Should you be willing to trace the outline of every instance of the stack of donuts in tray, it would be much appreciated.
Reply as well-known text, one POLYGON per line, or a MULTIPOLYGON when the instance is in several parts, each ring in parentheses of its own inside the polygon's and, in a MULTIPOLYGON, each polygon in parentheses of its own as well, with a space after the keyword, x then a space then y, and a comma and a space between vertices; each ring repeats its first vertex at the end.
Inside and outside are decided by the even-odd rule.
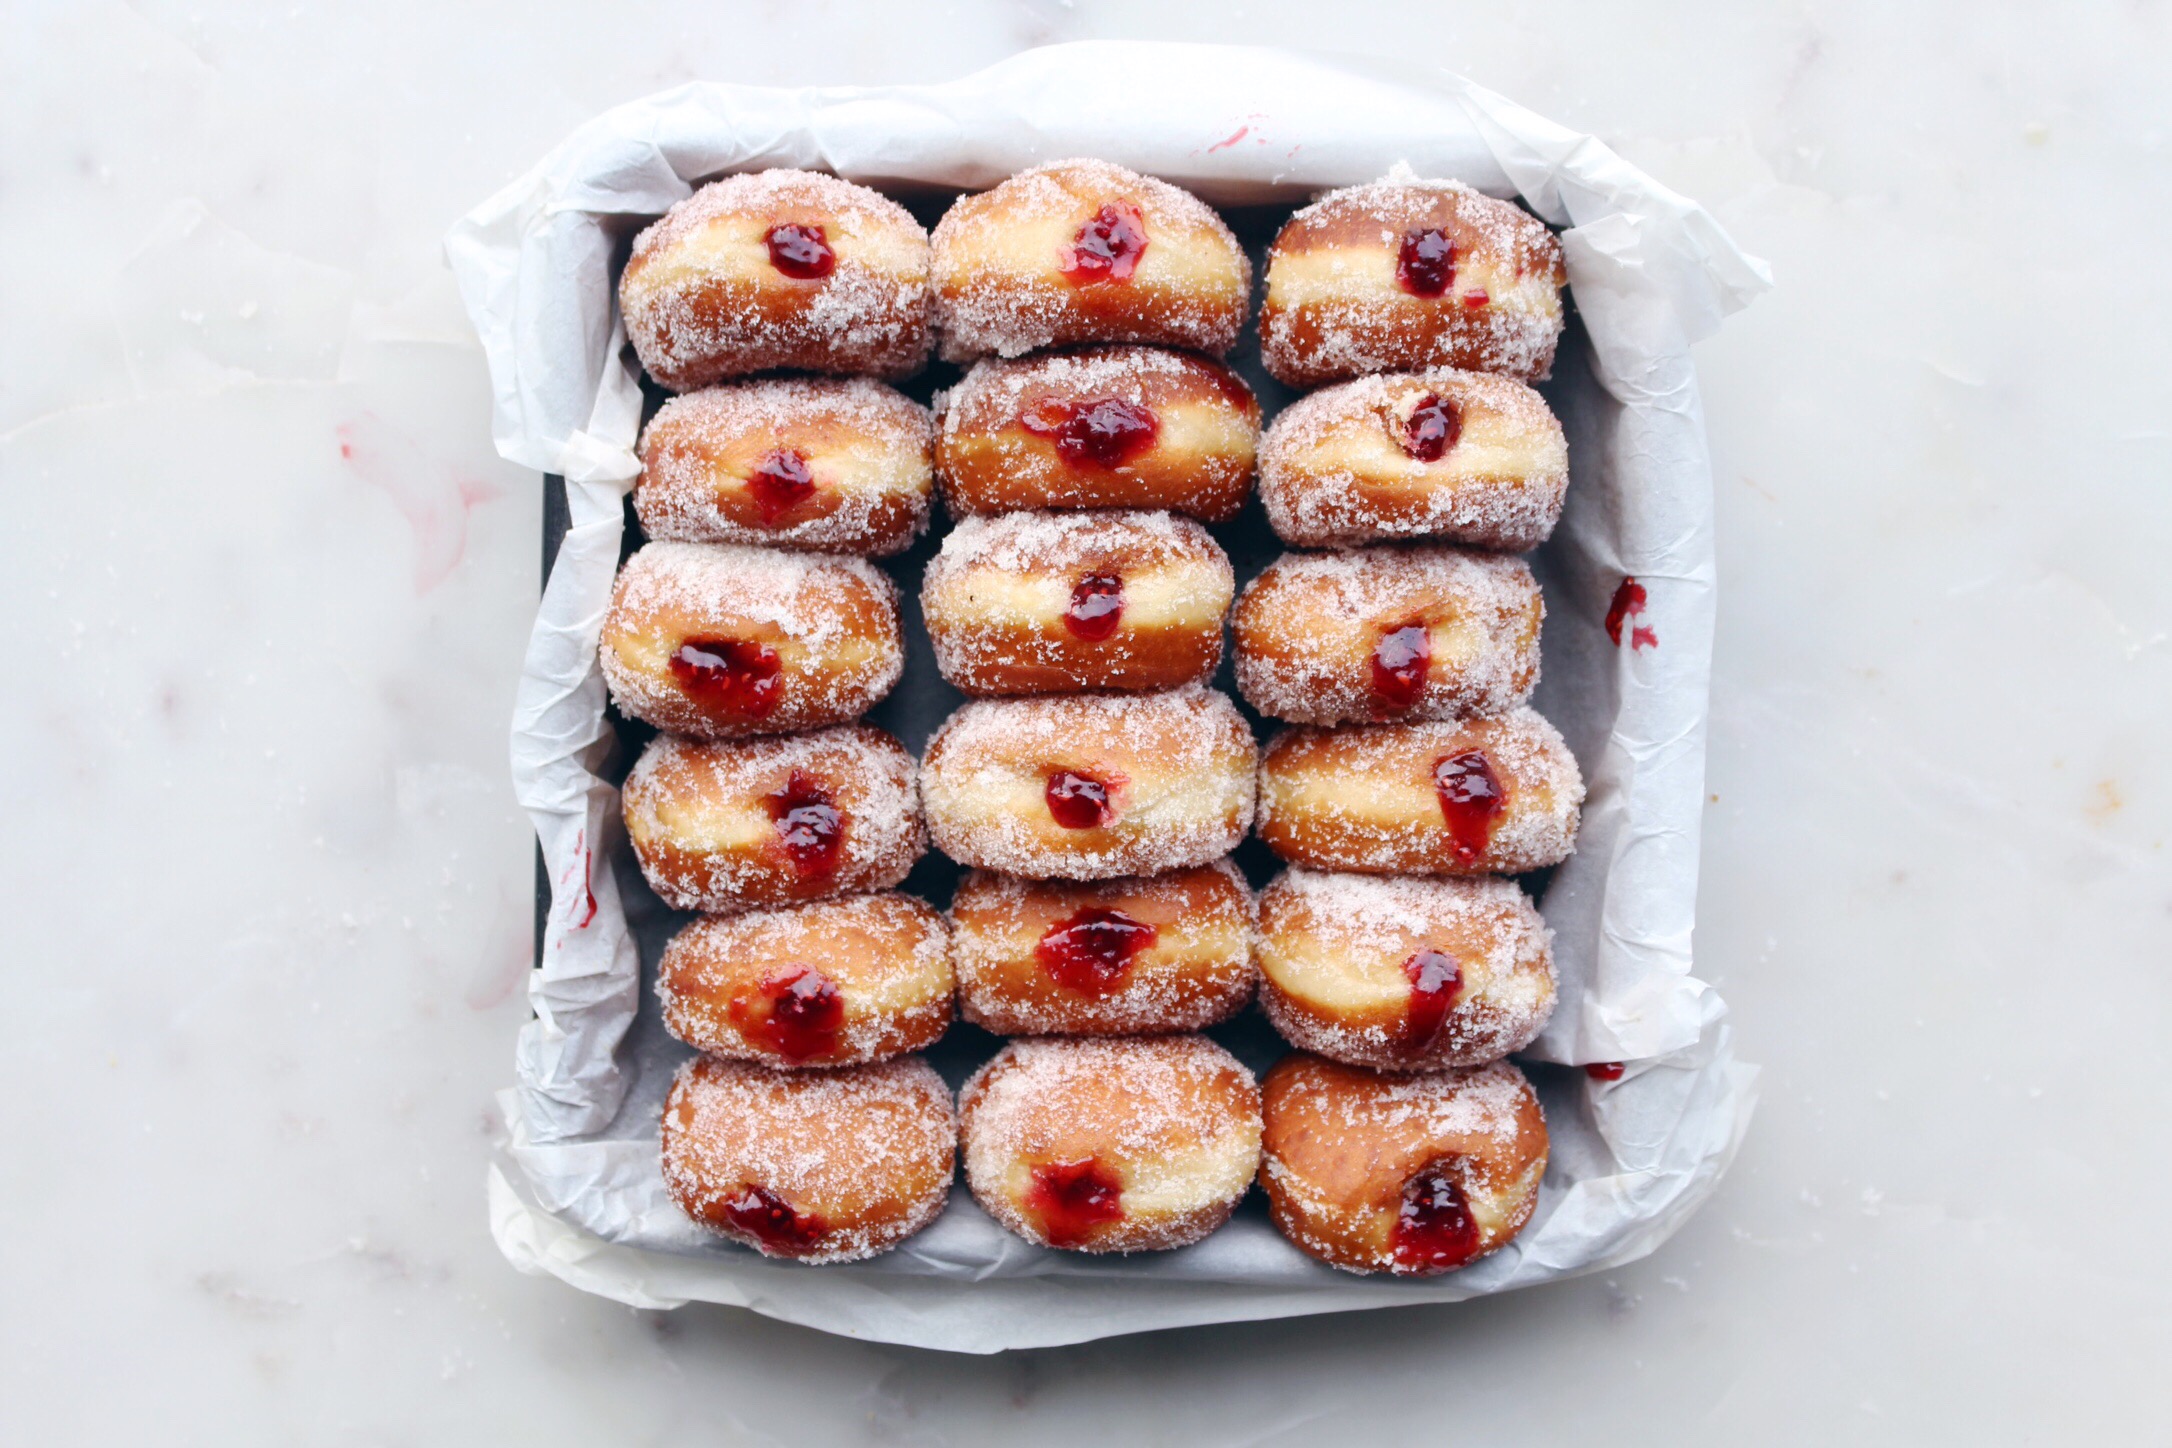
POLYGON ((665 1026, 699 1053, 678 1072, 662 1115, 664 1184, 694 1221, 772 1256, 833 1263, 887 1250, 940 1214, 957 1164, 986 1212, 1030 1243, 1096 1253, 1183 1247, 1213 1232, 1257 1179, 1280 1229, 1305 1252, 1349 1270, 1423 1274, 1459 1266, 1509 1241, 1531 1213, 1547 1145, 1536 1096, 1505 1056, 1533 1039, 1554 1003, 1549 934, 1510 875, 1555 864, 1572 849, 1583 786, 1560 736, 1524 704, 1537 678, 1541 595, 1518 551, 1547 536, 1567 485, 1562 430, 1527 382, 1547 370, 1562 321, 1558 244, 1521 211, 1453 184, 1400 179, 1333 193, 1294 215, 1270 249, 1259 340, 1268 372, 1310 392, 1266 428, 1254 392, 1222 361, 1245 325, 1253 267, 1224 221, 1189 192, 1101 161, 1064 161, 957 199, 929 236, 905 209, 869 189, 805 171, 764 171, 707 184, 637 238, 619 288, 629 339, 668 399, 643 431, 634 506, 648 540, 622 567, 602 629, 601 668, 620 711, 659 728, 624 784, 625 825, 644 874, 666 904, 702 913, 669 943, 656 970, 665 1026), (968 698, 913 757, 859 717, 895 686, 905 662, 896 586, 868 560, 898 554, 925 529, 936 485, 955 524, 922 575, 920 605, 940 675, 968 698), (1293 548, 1244 589, 1212 531, 1244 508, 1256 472, 1269 524, 1293 548), (1011 1039, 952 1096, 920 1056, 956 1015, 1011 1039), (1260 1081, 1205 1031, 1257 1000, 1294 1052, 1260 1081), (947 917, 896 889, 930 842, 964 868, 947 917), (1213 687, 1233 606, 1238 691, 1281 730, 1262 756, 1243 713, 1213 687), (931 413, 891 387, 938 352, 964 371, 931 413), (1288 868, 1256 898, 1229 855, 1255 826, 1288 868))

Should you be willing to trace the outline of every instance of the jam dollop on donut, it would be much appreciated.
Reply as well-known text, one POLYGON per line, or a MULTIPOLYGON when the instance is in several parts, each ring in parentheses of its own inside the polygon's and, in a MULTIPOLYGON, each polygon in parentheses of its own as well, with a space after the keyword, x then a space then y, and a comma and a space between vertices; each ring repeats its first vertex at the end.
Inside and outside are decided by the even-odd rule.
POLYGON ((1532 380, 1548 375, 1563 325, 1561 289, 1567 280, 1559 243, 1545 225, 1507 202, 1489 198, 1457 182, 1394 178, 1335 191, 1294 214, 1269 249, 1260 330, 1263 362, 1271 374, 1288 385, 1307 388, 1359 374, 1450 366, 1532 380))
POLYGON ((666 1028, 675 1038, 710 1054, 795 1066, 862 1065, 924 1048, 940 1037, 952 1019, 953 979, 948 926, 931 907, 909 895, 883 893, 698 919, 675 935, 658 962, 656 987, 666 1028))
POLYGON ((1263 975, 1262 1002, 1269 1020, 1292 1045, 1342 1062, 1390 1070, 1424 1070, 1484 1064, 1526 1047, 1545 1025, 1557 997, 1548 930, 1524 893, 1508 880, 1374 876, 1290 869, 1261 895, 1257 960, 1263 975))
POLYGON ((1549 1148, 1540 1102, 1521 1072, 1505 1061, 1472 1068, 1413 1074, 1385 1074, 1297 1052, 1277 1063, 1263 1082, 1264 1136, 1260 1178, 1276 1225, 1301 1251, 1349 1272, 1425 1276, 1462 1267, 1510 1243, 1535 1211, 1549 1148))
POLYGON ((1097 880, 1191 868, 1221 858, 1241 840, 1253 816, 1255 745, 1243 718, 1223 695, 1195 686, 1137 695, 1094 694, 974 701, 957 710, 928 742, 922 782, 931 835, 942 852, 968 866, 1039 879, 1097 880))
POLYGON ((1501 716, 1460 721, 1348 726, 1327 730, 1299 727, 1284 732, 1267 747, 1260 769, 1260 837, 1285 861, 1313 868, 1375 874, 1509 875, 1557 864, 1573 851, 1584 792, 1581 771, 1555 728, 1524 706, 1501 716))
POLYGON ((1197 1030, 1231 1018, 1251 999, 1256 981, 1251 942, 1253 899, 1240 874, 1226 861, 1161 875, 1087 883, 1036 881, 974 870, 961 881, 951 905, 962 1015, 969 1021, 1004 1035, 1139 1034, 1197 1030))
POLYGON ((618 289, 628 337, 649 374, 672 391, 686 392, 728 378, 775 369, 902 378, 920 370, 929 354, 930 254, 927 234, 904 208, 868 188, 812 172, 779 169, 726 177, 702 187, 637 237, 618 289))
POLYGON ((680 1067, 664 1105, 661 1129, 661 1173, 673 1202, 699 1225, 769 1256, 815 1263, 853 1262, 889 1250, 930 1224, 947 1203, 955 1166, 956 1118, 950 1092, 933 1069, 917 1057, 823 1071, 788 1071, 754 1063, 699 1055, 680 1067))
POLYGON ((1561 513, 1568 481, 1567 447, 1562 427, 1538 393, 1515 379, 1445 369, 1365 377, 1308 395, 1280 413, 1261 439, 1260 490, 1270 523, 1284 541, 1300 547, 1338 547, 1402 539, 1434 538, 1505 551, 1526 551, 1548 538, 1561 513))
POLYGON ((601 633, 600 660, 613 700, 626 715, 699 739, 816 728, 855 718, 890 692, 902 671, 903 655, 894 584, 867 562, 725 545, 657 542, 636 551, 618 575, 601 633))
POLYGON ((1271 717, 1312 725, 1505 713, 1527 700, 1538 679, 1543 596, 1523 561, 1440 546, 1284 555, 1249 583, 1234 612, 1237 687, 1254 708, 1271 717))
POLYGON ((926 849, 912 758, 894 738, 868 726, 847 726, 787 737, 705 743, 662 734, 649 743, 622 790, 626 826, 643 873, 658 895, 673 908, 724 911, 780 905, 896 886, 926 849))
POLYGON ((920 603, 943 678, 969 694, 986 695, 1169 688, 1211 677, 1222 656, 1223 623, 1235 587, 1227 555, 1199 523, 1166 513, 1012 513, 993 518, 968 518, 949 534, 925 575, 920 603))
POLYGON ((1038 1245, 1097 1253, 1171 1249, 1200 1240, 1225 1222, 1257 1171, 1260 1158, 1259 1093, 1253 1077, 1230 1053, 1200 1035, 1043 1038, 1011 1042, 967 1082, 960 1095, 961 1142, 967 1181, 976 1199, 1000 1225, 1038 1245))
POLYGON ((1244 320, 1251 282, 1250 262, 1220 217, 1197 198, 1167 183, 1102 161, 1067 159, 1020 172, 985 193, 960 197, 939 222, 932 237, 935 317, 944 359, 959 362, 987 355, 1014 357, 1040 348, 1087 342, 1131 342, 1169 345, 1220 355, 1233 344, 1244 320))
POLYGON ((1235 516, 1249 492, 1259 437, 1261 408, 1248 387, 1223 364, 1197 355, 1152 347, 1108 346, 977 363, 943 399, 936 463, 948 507, 955 516, 1032 509, 1119 508, 1167 509, 1217 523, 1235 516))
POLYGON ((870 379, 775 378, 719 386, 668 400, 643 430, 638 450, 644 469, 633 493, 636 512, 648 537, 700 543, 742 543, 811 551, 887 556, 905 549, 927 526, 932 491, 934 426, 931 414, 896 391, 870 379))

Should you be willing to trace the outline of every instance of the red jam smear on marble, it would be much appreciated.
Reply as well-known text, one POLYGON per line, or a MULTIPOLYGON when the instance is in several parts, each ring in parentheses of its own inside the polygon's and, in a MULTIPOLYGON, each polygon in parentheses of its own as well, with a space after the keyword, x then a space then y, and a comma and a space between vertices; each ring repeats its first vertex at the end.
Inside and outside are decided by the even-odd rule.
POLYGON ((1118 630, 1124 610, 1125 601, 1122 577, 1112 574, 1092 574, 1081 578, 1074 588, 1064 616, 1065 627, 1075 637, 1088 642, 1106 641, 1118 630))
POLYGON ((1436 792, 1457 859, 1465 864, 1472 864, 1486 851, 1495 824, 1506 803, 1504 787, 1484 751, 1473 749, 1440 759, 1433 768, 1436 792))
POLYGON ((1459 442, 1462 421, 1460 410, 1453 401, 1429 392, 1419 400, 1404 423, 1399 442, 1404 452, 1415 460, 1427 463, 1437 461, 1459 442))
POLYGON ((733 1228, 754 1237, 772 1250, 789 1255, 803 1254, 815 1247, 827 1232, 827 1225, 816 1215, 797 1211, 779 1195, 765 1186, 754 1185, 746 1187, 722 1204, 723 1215, 733 1228))
POLYGON ((1584 1066, 1584 1073, 1591 1079, 1604 1082, 1609 1082, 1621 1080, 1625 1073, 1625 1065, 1622 1061, 1590 1063, 1584 1066))
POLYGON ((1461 992, 1462 980, 1458 963, 1451 955, 1427 947, 1412 954, 1403 964, 1403 973, 1411 984, 1405 1039, 1411 1046, 1425 1046, 1437 1035, 1461 992))
POLYGON ((1423 696, 1431 660, 1430 630, 1422 623, 1411 623, 1389 630, 1376 644, 1371 661, 1372 691, 1377 712, 1385 713, 1406 710, 1415 706, 1423 696))
POLYGON ((749 640, 696 637, 684 641, 668 660, 669 670, 690 699, 705 709, 751 719, 765 718, 777 708, 782 692, 781 662, 774 648, 749 640))
POLYGON ((1114 469, 1153 445, 1160 427, 1154 411, 1115 396, 1071 402, 1045 398, 1022 413, 1020 423, 1028 433, 1051 441, 1059 456, 1070 466, 1114 469))
POLYGON ((765 238, 771 265, 783 275, 800 280, 816 280, 830 275, 836 264, 836 256, 820 226, 787 223, 773 227, 765 238))
POLYGON ((1128 203, 1116 202, 1103 205, 1092 219, 1083 224, 1064 253, 1060 273, 1074 285, 1083 286, 1111 282, 1130 281, 1149 242, 1140 211, 1128 203))
POLYGON ((1444 1164, 1434 1164, 1420 1171, 1405 1184, 1398 1218, 1391 1233, 1393 1255, 1400 1271, 1422 1274, 1438 1273, 1460 1266, 1477 1254, 1481 1233, 1463 1188, 1450 1176, 1444 1164))
POLYGON ((1025 1206, 1039 1221, 1044 1235, 1053 1246, 1071 1246, 1083 1241, 1098 1224, 1123 1220, 1122 1185, 1113 1172, 1094 1156, 1080 1161, 1036 1165, 1032 1170, 1032 1182, 1025 1194, 1025 1206))
POLYGON ((743 996, 730 1001, 727 1013, 736 1027, 794 1062, 835 1055, 846 1012, 841 987, 819 970, 807 965, 790 965, 762 980, 751 999, 743 996))
POLYGON ((1034 948, 1037 961, 1058 983, 1080 994, 1099 996, 1119 989, 1128 981, 1135 958, 1154 944, 1158 933, 1156 927, 1115 908, 1084 907, 1048 929, 1034 948))
POLYGON ((1061 827, 1074 830, 1092 829, 1106 824, 1114 812, 1107 784, 1092 775, 1070 770, 1059 770, 1048 775, 1044 795, 1050 814, 1061 827))
POLYGON ((794 449, 771 450, 759 460, 746 479, 746 489, 756 501, 764 525, 774 525, 782 515, 812 496, 817 486, 805 455, 794 449))
POLYGON ((1396 271, 1397 281, 1405 291, 1422 298, 1437 298, 1445 294, 1453 284, 1455 273, 1455 248, 1451 239, 1439 228, 1429 227, 1408 231, 1401 242, 1396 271))
POLYGON ((835 873, 843 845, 846 823, 846 813, 836 805, 834 794, 820 779, 794 768, 785 787, 768 795, 766 801, 778 837, 799 876, 819 880, 835 873))

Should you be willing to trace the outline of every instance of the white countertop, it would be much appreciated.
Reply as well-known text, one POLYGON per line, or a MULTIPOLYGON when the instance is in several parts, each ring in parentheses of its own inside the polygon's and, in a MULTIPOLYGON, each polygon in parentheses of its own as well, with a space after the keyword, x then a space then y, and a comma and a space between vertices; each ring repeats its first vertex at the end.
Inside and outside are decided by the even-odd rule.
POLYGON ((2172 281, 2168 281, 2167 16, 2142 6, 1998 14, 1955 0, 1913 8, 1501 5, 1450 20, 1429 3, 1356 8, 1018 4, 585 7, 383 3, 330 16, 146 3, 19 6, 0 63, 0 451, 13 707, 6 711, 8 1028, 2 1423, 17 1441, 315 1443, 1588 1441, 1710 1444, 2138 1441, 2157 1416, 2143 1394, 2172 1350, 2163 1237, 2172 803, 2162 742, 2172 711, 2172 281), (1031 44, 1096 35, 1242 39, 1431 56, 1619 149, 1711 208, 1781 284, 1700 351, 1718 480, 1722 592, 1698 969, 1732 1002, 1740 1055, 1765 1067, 1762 1105, 1738 1164, 1704 1213, 1654 1258, 1612 1274, 1482 1303, 1201 1330, 981 1361, 856 1344, 719 1308, 641 1314, 508 1269, 486 1235, 481 1185, 530 954, 531 839, 505 778, 505 726, 538 571, 539 483, 491 452, 486 375, 437 247, 447 225, 599 108, 690 78, 800 84, 944 79, 1031 44))

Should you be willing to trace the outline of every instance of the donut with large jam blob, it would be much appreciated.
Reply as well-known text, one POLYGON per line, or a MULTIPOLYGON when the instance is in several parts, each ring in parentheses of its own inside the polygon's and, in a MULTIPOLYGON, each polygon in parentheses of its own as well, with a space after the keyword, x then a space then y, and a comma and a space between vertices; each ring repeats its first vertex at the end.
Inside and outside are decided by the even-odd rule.
POLYGON ((1392 178, 1332 192, 1291 216, 1269 249, 1260 330, 1262 359, 1269 373, 1289 386, 1307 388, 1366 373, 1440 367, 1499 373, 1528 381, 1548 375, 1563 326, 1562 288, 1567 279, 1559 242, 1545 225, 1506 201, 1492 199, 1458 182, 1392 178))
POLYGON ((903 207, 870 189, 815 172, 777 169, 724 177, 702 187, 637 236, 618 291, 627 334, 647 372, 663 387, 682 393, 729 378, 774 369, 901 378, 919 371, 929 357, 930 251, 927 233, 903 207))
POLYGON ((1224 621, 1234 589, 1233 568, 1221 547, 1199 523, 1164 512, 1042 513, 967 519, 949 534, 925 573, 920 603, 939 669, 945 679, 969 695, 998 695, 1111 690, 1154 690, 1205 681, 1222 660, 1224 621))
POLYGON ((1040 348, 1092 342, 1157 343, 1221 356, 1233 345, 1245 318, 1251 282, 1250 262, 1222 219, 1195 196, 1165 182, 1098 160, 1065 160, 1020 172, 984 193, 959 197, 932 234, 935 321, 944 360, 961 362, 988 355, 1015 357, 1040 348))
POLYGON ((1299 1053, 1280 1060, 1263 1081, 1263 1158, 1259 1176, 1275 1224, 1295 1246, 1330 1265, 1350 1272, 1426 1276, 1460 1268, 1506 1246, 1525 1227, 1535 1210, 1550 1145, 1540 1101, 1520 1071, 1511 1063, 1419 1074, 1384 1074, 1299 1053))
POLYGON ((752 1063, 699 1055, 679 1068, 664 1106, 661 1129, 661 1175, 672 1200, 698 1225, 768 1256, 816 1264, 856 1261, 890 1250, 934 1221, 948 1201, 956 1163, 956 1116, 950 1092, 934 1069, 917 1057, 827 1071, 783 1071, 752 1063))
POLYGON ((1093 1253, 1164 1250, 1196 1243, 1224 1223, 1248 1187, 1260 1161, 1260 1097, 1252 1074, 1224 1049, 1200 1035, 1045 1038, 1012 1042, 970 1079, 960 1093, 961 1144, 967 1182, 979 1204, 1002 1226, 1037 1245, 1093 1253))

